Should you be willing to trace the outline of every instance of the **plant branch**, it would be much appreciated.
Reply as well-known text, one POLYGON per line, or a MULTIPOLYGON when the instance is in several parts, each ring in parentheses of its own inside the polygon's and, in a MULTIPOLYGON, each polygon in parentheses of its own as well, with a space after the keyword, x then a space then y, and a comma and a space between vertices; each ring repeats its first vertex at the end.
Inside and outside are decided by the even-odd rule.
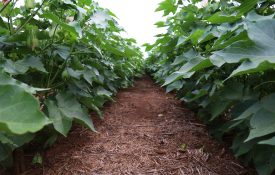
POLYGON ((275 81, 267 81, 265 82, 264 82, 258 85, 253 88, 254 90, 263 85, 270 83, 275 83, 275 81))
POLYGON ((0 13, 2 13, 10 3, 12 1, 9 1, 1 8, 0 13))
POLYGON ((12 35, 13 29, 13 22, 11 14, 15 6, 18 1, 19 0, 15 0, 14 2, 13 0, 13 5, 11 10, 10 11, 9 15, 8 16, 9 27, 10 35, 12 35))
MULTIPOLYGON (((50 72, 47 83, 47 87, 49 87, 50 83, 50 79, 53 71, 54 64, 54 60, 53 59, 50 72)), ((54 39, 56 31, 59 25, 57 24, 54 29, 54 31, 51 42, 49 45, 50 46, 54 43, 54 39)), ((50 56, 50 60, 52 58, 53 50, 52 51, 50 56)))

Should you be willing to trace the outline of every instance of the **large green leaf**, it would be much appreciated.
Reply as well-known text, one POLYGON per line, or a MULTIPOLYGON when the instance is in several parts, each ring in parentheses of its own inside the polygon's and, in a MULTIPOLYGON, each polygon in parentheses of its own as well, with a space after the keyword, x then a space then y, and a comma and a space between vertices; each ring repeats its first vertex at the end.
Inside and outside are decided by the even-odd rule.
POLYGON ((224 60, 224 62, 229 63, 237 63, 245 59, 250 59, 251 61, 255 60, 260 59, 264 61, 270 61, 274 62, 275 58, 274 54, 275 52, 275 50, 271 48, 266 48, 262 46, 258 46, 253 43, 249 41, 242 41, 240 42, 234 43, 234 44, 220 51, 214 52, 214 55, 211 56, 211 58, 218 58, 224 60))
POLYGON ((189 78, 196 72, 189 72, 187 73, 184 71, 185 72, 177 71, 173 73, 172 74, 165 78, 165 83, 161 86, 165 86, 175 81, 179 80, 183 78, 189 78))
POLYGON ((5 67, 3 67, 4 71, 13 75, 22 74, 26 73, 30 68, 37 69, 35 70, 40 71, 46 73, 47 73, 46 69, 45 69, 40 57, 30 56, 28 57, 27 55, 27 57, 21 60, 19 60, 15 62, 11 61, 12 60, 8 60, 7 59, 6 64, 2 65, 5 67))
POLYGON ((262 60, 248 61, 250 60, 243 62, 238 68, 233 71, 229 77, 229 78, 235 76, 246 74, 253 73, 255 73, 263 71, 270 69, 275 68, 275 63, 272 64, 267 61, 265 61, 263 62, 262 60))
MULTIPOLYGON (((248 29, 248 35, 251 40, 252 41, 245 41, 237 42, 226 48, 220 51, 216 51, 212 57, 221 57, 225 62, 230 63, 237 63, 241 61, 241 60, 248 59, 253 62, 253 61, 257 61, 258 64, 262 63, 258 60, 262 60, 262 62, 267 61, 270 63, 275 63, 275 30, 273 30, 275 27, 275 19, 270 19, 272 20, 265 20, 259 21, 255 23, 250 23, 250 21, 247 25, 248 29), (264 26, 266 27, 261 27, 264 26)), ((236 71, 235 74, 237 73, 236 71)))
POLYGON ((254 114, 259 111, 262 107, 261 103, 257 102, 255 103, 249 107, 242 113, 236 118, 233 120, 242 120, 246 119, 254 114))
POLYGON ((176 81, 170 84, 166 87, 166 93, 176 90, 178 90, 182 88, 184 84, 184 81, 176 81))
POLYGON ((60 133, 65 136, 67 136, 68 133, 71 128, 73 119, 63 115, 63 114, 56 104, 55 103, 55 102, 51 100, 47 100, 45 103, 47 106, 48 112, 49 114, 49 118, 53 121, 53 125, 56 130, 60 133))
POLYGON ((263 136, 273 133, 275 133, 275 113, 273 113, 269 111, 264 109, 260 109, 260 110, 256 112, 253 116, 250 121, 251 128, 252 128, 246 141, 252 140, 252 139, 263 136))
POLYGON ((59 56, 65 60, 70 56, 70 48, 68 46, 62 45, 57 45, 55 49, 54 53, 58 54, 59 56))
POLYGON ((248 34, 250 39, 253 40, 253 43, 247 41, 243 42, 236 43, 221 51, 216 52, 211 58, 212 62, 217 65, 221 62, 221 64, 228 63, 235 63, 239 62, 244 59, 249 59, 241 64, 238 68, 233 71, 229 77, 251 73, 264 71, 268 69, 273 69, 275 66, 275 56, 274 58, 275 52, 275 41, 274 32, 272 29, 275 25, 275 20, 263 20, 255 24, 248 23, 248 34), (268 26, 268 28, 263 28, 260 26, 268 26))
POLYGON ((252 139, 263 136, 273 133, 275 133, 275 111, 274 107, 275 101, 275 94, 271 94, 265 97, 261 100, 261 104, 262 108, 258 109, 258 108, 257 104, 254 108, 251 108, 249 109, 256 113, 253 116, 250 121, 250 124, 252 128, 246 141, 252 140, 252 139), (258 110, 257 111, 257 112, 254 111, 258 110))
POLYGON ((85 109, 82 108, 82 107, 75 97, 75 96, 69 93, 64 93, 60 93, 56 96, 58 108, 62 112, 60 113, 66 117, 77 120, 79 122, 85 125, 90 129, 94 131, 95 131, 95 129, 92 120, 85 109))
POLYGON ((163 86, 167 85, 173 82, 182 78, 190 78, 195 72, 208 67, 212 66, 212 64, 208 58, 198 57, 194 57, 194 58, 184 64, 180 69, 180 70, 173 73, 165 79, 165 82, 163 86))
POLYGON ((42 129, 44 126, 49 124, 50 122, 44 114, 40 111, 39 102, 30 94, 26 92, 21 88, 17 86, 11 85, 0 85, 0 107, 1 105, 0 114, 0 126, 1 130, 5 130, 17 134, 23 134, 29 132, 36 132, 42 129))
POLYGON ((202 69, 212 66, 212 64, 208 58, 198 57, 196 57, 192 59, 182 66, 179 71, 183 73, 192 72, 192 71, 196 71, 196 72, 202 69))

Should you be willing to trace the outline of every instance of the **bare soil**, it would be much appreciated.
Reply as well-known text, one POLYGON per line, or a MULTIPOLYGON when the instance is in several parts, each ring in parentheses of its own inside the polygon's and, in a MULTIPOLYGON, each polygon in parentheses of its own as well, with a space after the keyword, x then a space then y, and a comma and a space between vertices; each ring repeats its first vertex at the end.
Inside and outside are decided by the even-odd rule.
POLYGON ((254 174, 235 159, 230 151, 225 145, 214 140, 208 133, 206 126, 200 123, 191 111, 187 109, 171 94, 165 94, 164 90, 154 84, 151 78, 146 76, 136 81, 134 87, 123 90, 118 93, 115 101, 107 105, 104 110, 104 120, 95 122, 98 133, 92 132, 80 126, 75 127, 67 138, 61 138, 52 148, 45 152, 43 166, 39 167, 32 167, 23 174, 30 175, 109 175, 126 174, 149 174, 201 175, 229 175, 254 174))

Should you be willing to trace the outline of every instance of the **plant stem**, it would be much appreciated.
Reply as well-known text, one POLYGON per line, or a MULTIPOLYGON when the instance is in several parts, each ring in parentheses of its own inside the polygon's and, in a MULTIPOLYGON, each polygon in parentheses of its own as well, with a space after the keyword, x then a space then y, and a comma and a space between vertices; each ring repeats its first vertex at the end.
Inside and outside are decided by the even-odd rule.
POLYGON ((264 82, 258 85, 253 88, 254 90, 261 86, 265 84, 271 83, 275 83, 275 81, 268 81, 264 82))
POLYGON ((48 85, 49 87, 51 83, 52 84, 56 78, 59 73, 64 70, 65 67, 69 57, 63 62, 63 65, 62 63, 61 68, 57 70, 55 74, 51 80, 50 80, 48 85))
POLYGON ((60 72, 61 73, 63 71, 70 57, 72 52, 75 45, 74 43, 71 47, 71 49, 70 53, 68 57, 63 63, 61 66, 61 68, 57 70, 53 78, 51 79, 50 84, 52 84, 60 72))
MULTIPOLYGON (((54 65, 54 61, 53 59, 51 66, 50 74, 49 74, 47 82, 47 88, 48 88, 50 84, 50 80, 53 70, 54 65)), ((54 38, 56 31, 58 27, 58 23, 55 27, 51 42, 49 45, 49 48, 54 42, 54 38)), ((53 49, 52 51, 49 59, 52 59, 53 49)))
POLYGON ((12 1, 8 1, 1 9, 0 12, 1 14, 10 3, 12 1))
POLYGON ((10 35, 12 35, 13 29, 13 22, 11 14, 15 6, 18 1, 19 0, 15 0, 14 2, 13 0, 13 5, 8 16, 9 27, 10 35))
POLYGON ((42 49, 41 54, 45 52, 47 48, 48 49, 50 47, 51 47, 53 43, 58 43, 63 41, 64 39, 65 38, 61 38, 61 39, 57 41, 52 43, 52 44, 49 44, 42 49))
POLYGON ((50 88, 53 89, 54 89, 61 86, 65 84, 64 82, 57 84, 50 88))

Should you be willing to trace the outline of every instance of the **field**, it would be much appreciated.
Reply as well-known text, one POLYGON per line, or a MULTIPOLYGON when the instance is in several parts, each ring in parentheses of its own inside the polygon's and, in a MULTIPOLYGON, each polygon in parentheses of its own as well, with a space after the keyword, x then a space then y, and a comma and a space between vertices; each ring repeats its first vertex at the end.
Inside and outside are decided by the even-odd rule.
POLYGON ((157 35, 157 42, 143 44, 149 56, 145 58, 135 39, 122 37, 123 29, 118 24, 116 15, 109 10, 102 8, 93 0, 44 0, 40 1, 26 0, 23 5, 18 5, 18 0, 3 0, 0 6, 0 166, 0 174, 162 174, 250 174, 271 175, 275 168, 275 81, 274 77, 275 59, 275 0, 227 1, 210 1, 202 3, 197 0, 184 1, 180 0, 164 0, 155 11, 162 11, 166 21, 156 21, 156 26, 167 29, 166 33, 157 35))

